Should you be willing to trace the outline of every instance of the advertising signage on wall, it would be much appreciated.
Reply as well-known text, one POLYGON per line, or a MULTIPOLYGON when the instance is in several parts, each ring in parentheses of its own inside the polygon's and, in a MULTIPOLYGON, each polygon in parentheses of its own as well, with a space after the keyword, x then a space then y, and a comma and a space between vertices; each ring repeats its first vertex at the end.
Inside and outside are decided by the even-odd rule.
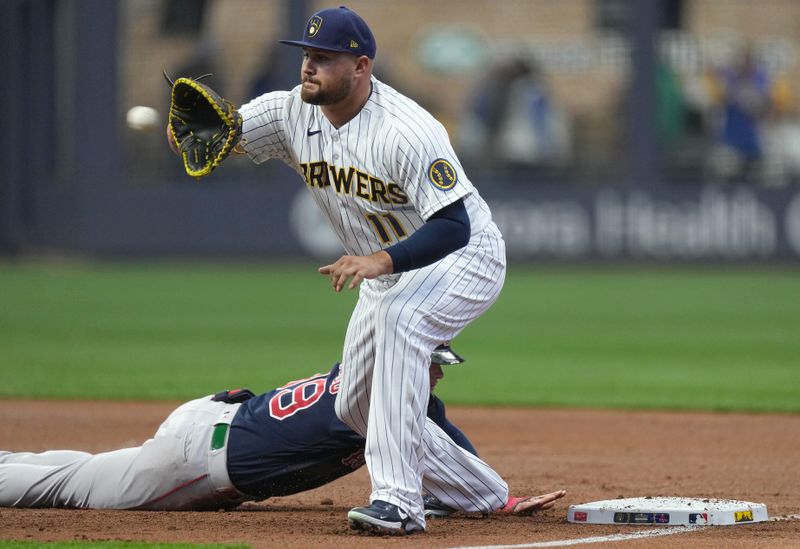
POLYGON ((506 239, 509 257, 516 258, 550 257, 567 259, 576 258, 620 258, 666 260, 757 260, 782 257, 800 257, 800 193, 760 193, 744 188, 729 190, 707 188, 695 194, 656 192, 642 190, 603 190, 588 196, 577 195, 538 199, 534 196, 512 200, 496 199, 491 202, 493 214, 506 239))
MULTIPOLYGON (((705 186, 694 189, 671 187, 658 190, 640 189, 554 190, 516 189, 512 195, 487 189, 482 191, 506 240, 508 258, 514 260, 558 259, 566 260, 735 261, 759 261, 800 259, 800 192, 788 188, 775 190, 732 187, 705 186)), ((292 211, 293 232, 306 252, 316 257, 333 255, 340 248, 335 238, 325 238, 322 233, 327 229, 322 218, 313 232, 308 232, 309 220, 319 215, 305 192, 295 195, 292 211)))

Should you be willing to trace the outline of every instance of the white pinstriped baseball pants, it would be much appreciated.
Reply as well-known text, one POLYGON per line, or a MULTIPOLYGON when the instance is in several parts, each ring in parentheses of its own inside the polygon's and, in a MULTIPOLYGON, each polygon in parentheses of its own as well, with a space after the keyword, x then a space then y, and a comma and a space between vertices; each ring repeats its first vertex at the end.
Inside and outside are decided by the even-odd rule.
POLYGON ((430 390, 429 373, 430 355, 436 345, 454 339, 461 330, 490 307, 498 297, 505 278, 505 246, 498 229, 492 222, 487 229, 471 238, 467 246, 424 268, 401 274, 362 282, 359 297, 346 333, 341 371, 341 386, 336 402, 336 412, 340 419, 367 439, 365 456, 372 483, 371 501, 378 499, 395 504, 410 515, 412 526, 425 527, 421 494, 423 487, 448 505, 462 510, 488 512, 503 507, 507 498, 507 484, 486 464, 460 448, 425 416, 430 390))

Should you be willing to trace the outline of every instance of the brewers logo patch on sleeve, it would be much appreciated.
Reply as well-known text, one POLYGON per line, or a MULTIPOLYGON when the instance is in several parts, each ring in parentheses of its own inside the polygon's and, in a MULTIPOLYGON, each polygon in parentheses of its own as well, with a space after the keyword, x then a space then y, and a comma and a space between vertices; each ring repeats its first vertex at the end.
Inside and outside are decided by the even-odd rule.
POLYGON ((455 169, 449 161, 440 158, 434 161, 428 169, 428 175, 429 179, 434 186, 445 191, 452 189, 457 182, 458 177, 455 169))

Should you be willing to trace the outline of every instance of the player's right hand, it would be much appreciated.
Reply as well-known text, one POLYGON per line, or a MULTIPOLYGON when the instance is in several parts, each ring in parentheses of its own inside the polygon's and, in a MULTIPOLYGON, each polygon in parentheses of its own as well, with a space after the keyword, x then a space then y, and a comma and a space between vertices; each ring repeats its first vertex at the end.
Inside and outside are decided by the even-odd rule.
POLYGON ((340 292, 347 283, 348 279, 352 279, 348 285, 348 289, 353 289, 365 279, 373 279, 383 274, 389 274, 393 272, 392 258, 383 250, 369 256, 342 256, 335 263, 318 268, 319 274, 330 275, 333 288, 336 292, 340 292))
POLYGON ((527 516, 535 512, 552 508, 557 500, 565 496, 566 490, 559 490, 551 493, 538 496, 520 497, 509 496, 508 501, 501 511, 502 513, 527 516))

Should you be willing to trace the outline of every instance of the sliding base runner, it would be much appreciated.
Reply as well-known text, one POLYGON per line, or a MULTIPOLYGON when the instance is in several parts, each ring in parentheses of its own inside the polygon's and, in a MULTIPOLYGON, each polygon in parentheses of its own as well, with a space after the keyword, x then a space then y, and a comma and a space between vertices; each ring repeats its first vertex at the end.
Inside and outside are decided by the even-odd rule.
POLYGON ((732 525, 768 521, 768 514, 765 504, 733 500, 719 499, 675 497, 638 497, 632 498, 599 501, 577 505, 571 505, 568 509, 568 521, 573 523, 596 524, 667 525, 732 525))

